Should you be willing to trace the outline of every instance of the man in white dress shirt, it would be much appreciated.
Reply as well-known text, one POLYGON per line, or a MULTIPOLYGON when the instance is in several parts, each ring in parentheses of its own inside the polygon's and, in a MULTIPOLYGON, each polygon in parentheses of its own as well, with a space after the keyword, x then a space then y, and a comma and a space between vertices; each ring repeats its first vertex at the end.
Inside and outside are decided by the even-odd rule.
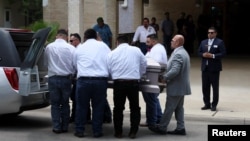
POLYGON ((108 82, 107 82, 109 75, 107 63, 107 54, 111 51, 109 47, 103 42, 97 41, 97 32, 93 29, 87 29, 84 33, 84 43, 76 49, 74 56, 74 64, 77 69, 77 74, 76 97, 76 104, 75 133, 74 135, 78 137, 84 137, 85 127, 86 122, 87 124, 87 115, 89 108, 89 104, 91 100, 91 105, 93 110, 92 119, 92 123, 93 137, 97 138, 103 136, 102 127, 103 119, 105 104, 107 93, 108 82))
MULTIPOLYGON (((159 94, 160 93, 149 93, 143 92, 143 97, 146 104, 146 125, 150 126, 154 126, 159 123, 162 115, 162 111, 160 103, 158 98, 159 94)), ((166 66, 167 62, 167 54, 166 50, 164 46, 158 42, 158 38, 156 34, 151 34, 147 36, 147 39, 146 43, 149 49, 146 55, 146 57, 151 58, 163 66, 166 66)))
POLYGON ((108 65, 112 80, 114 80, 114 84, 113 87, 114 93, 113 97, 114 103, 113 117, 115 134, 113 135, 117 138, 122 138, 123 130, 122 126, 123 124, 123 112, 125 107, 126 97, 129 101, 130 112, 131 110, 130 118, 130 122, 131 122, 130 126, 129 137, 131 138, 135 138, 138 131, 141 117, 140 111, 139 100, 139 81, 142 75, 146 72, 147 63, 145 57, 138 47, 128 45, 128 37, 122 35, 117 38, 117 42, 118 46, 108 55, 108 65))
POLYGON ((154 28, 155 27, 150 26, 149 21, 149 19, 147 18, 143 18, 143 22, 142 20, 143 25, 138 26, 134 35, 132 43, 134 45, 136 42, 137 41, 141 42, 139 44, 139 46, 144 55, 147 53, 147 48, 146 43, 147 35, 152 34, 156 34, 156 32, 154 28))
POLYGON ((75 50, 75 47, 67 43, 68 38, 68 34, 66 30, 62 29, 60 29, 57 33, 55 41, 47 45, 45 49, 45 62, 48 66, 48 75, 49 77, 48 82, 50 95, 51 105, 51 109, 52 123, 53 129, 51 130, 55 133, 61 133, 66 132, 68 131, 68 127, 70 115, 69 96, 70 98, 71 92, 71 83, 72 85, 71 75, 75 73, 75 70, 72 64, 73 64, 73 54, 75 50))

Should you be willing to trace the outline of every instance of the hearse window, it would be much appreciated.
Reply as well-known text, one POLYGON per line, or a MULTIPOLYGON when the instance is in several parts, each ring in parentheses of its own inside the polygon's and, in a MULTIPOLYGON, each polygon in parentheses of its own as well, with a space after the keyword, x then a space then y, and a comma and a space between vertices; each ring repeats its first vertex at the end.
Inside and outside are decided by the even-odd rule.
POLYGON ((35 55, 39 55, 40 56, 39 52, 40 50, 39 41, 41 40, 39 38, 35 39, 34 39, 31 45, 31 47, 30 47, 26 57, 25 58, 24 63, 25 61, 25 66, 22 67, 29 67, 34 66, 34 65, 37 61, 37 59, 40 59, 35 55))

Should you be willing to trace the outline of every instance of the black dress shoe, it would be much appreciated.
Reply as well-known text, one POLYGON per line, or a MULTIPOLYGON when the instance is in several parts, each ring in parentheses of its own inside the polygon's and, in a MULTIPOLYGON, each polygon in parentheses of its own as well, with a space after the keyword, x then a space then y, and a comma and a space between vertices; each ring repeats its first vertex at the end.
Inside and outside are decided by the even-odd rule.
POLYGON ((122 133, 116 133, 113 135, 117 138, 122 138, 123 137, 122 133))
POLYGON ((200 108, 202 109, 200 110, 204 110, 211 109, 211 107, 209 106, 205 106, 200 108))
POLYGON ((62 133, 62 130, 58 130, 54 129, 51 131, 55 133, 55 134, 59 134, 62 133))
POLYGON ((216 107, 212 107, 211 110, 212 111, 216 111, 216 107))
POLYGON ((132 132, 130 132, 128 136, 130 136, 128 137, 132 139, 136 138, 136 133, 132 132))
POLYGON ((67 130, 62 130, 61 133, 67 133, 69 131, 67 130))
POLYGON ((166 133, 170 134, 181 135, 186 135, 186 133, 185 129, 178 130, 176 129, 173 131, 169 131, 166 133))
POLYGON ((93 137, 98 138, 103 136, 103 133, 94 133, 93 137))
POLYGON ((84 133, 80 132, 75 132, 74 134, 75 136, 80 138, 84 137, 84 133))
POLYGON ((166 130, 162 129, 161 129, 157 126, 148 126, 149 130, 151 130, 151 131, 156 133, 159 134, 163 135, 167 134, 166 130))

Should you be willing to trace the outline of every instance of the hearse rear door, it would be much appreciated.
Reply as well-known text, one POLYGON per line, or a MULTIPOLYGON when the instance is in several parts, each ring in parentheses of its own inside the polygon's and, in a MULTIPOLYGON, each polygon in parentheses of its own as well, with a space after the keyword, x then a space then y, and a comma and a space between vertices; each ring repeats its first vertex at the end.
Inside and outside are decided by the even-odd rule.
POLYGON ((51 31, 51 27, 47 27, 39 30, 34 34, 32 38, 33 40, 31 45, 24 60, 21 65, 20 69, 19 80, 19 94, 24 96, 28 96, 30 94, 34 94, 39 93, 42 91, 48 91, 47 89, 41 90, 39 76, 39 72, 38 68, 37 63, 43 52, 45 45, 46 41, 50 31, 51 31))

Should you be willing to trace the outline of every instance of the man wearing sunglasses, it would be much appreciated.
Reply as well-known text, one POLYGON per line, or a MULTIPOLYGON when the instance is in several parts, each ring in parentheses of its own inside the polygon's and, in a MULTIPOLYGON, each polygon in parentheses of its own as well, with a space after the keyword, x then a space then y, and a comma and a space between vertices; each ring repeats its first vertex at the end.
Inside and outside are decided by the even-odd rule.
MULTIPOLYGON (((70 98, 72 102, 72 106, 70 119, 70 123, 74 122, 75 120, 76 103, 75 101, 76 85, 76 75, 74 79, 72 82, 73 85, 72 90, 70 97, 70 98)), ((77 33, 73 33, 71 34, 70 35, 70 41, 69 39, 70 44, 74 46, 76 48, 80 46, 81 44, 81 36, 77 33)), ((88 122, 89 124, 91 121, 91 110, 89 106, 88 116, 87 114, 88 122)))
POLYGON ((211 109, 211 111, 216 111, 216 109, 219 99, 219 83, 220 71, 222 71, 222 58, 225 56, 226 52, 224 41, 218 38, 217 37, 217 32, 216 28, 212 27, 211 26, 208 30, 208 39, 203 40, 200 45, 198 50, 198 54, 201 58, 201 64, 202 86, 203 98, 204 106, 200 109, 203 110, 211 109), (210 89, 212 85, 213 96, 211 100, 210 98, 210 89))
POLYGON ((79 34, 77 33, 73 33, 71 34, 70 35, 70 41, 69 39, 70 44, 76 47, 78 47, 81 43, 81 38, 79 34))

